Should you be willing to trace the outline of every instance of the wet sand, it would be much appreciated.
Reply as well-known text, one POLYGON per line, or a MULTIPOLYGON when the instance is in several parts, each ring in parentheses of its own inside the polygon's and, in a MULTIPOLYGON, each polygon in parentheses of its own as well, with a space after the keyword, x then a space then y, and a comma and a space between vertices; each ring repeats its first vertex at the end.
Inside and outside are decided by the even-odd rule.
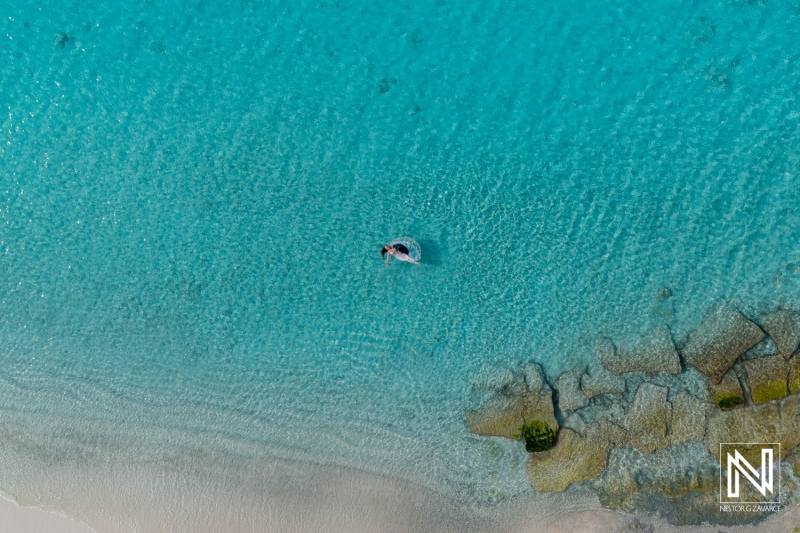
POLYGON ((96 533, 93 529, 85 524, 71 519, 65 516, 33 507, 21 507, 4 497, 0 497, 0 524, 2 524, 2 531, 10 533, 96 533))
POLYGON ((0 500, 0 522, 9 526, 4 531, 27 533, 55 531, 69 533, 148 531, 247 532, 402 532, 419 531, 464 533, 498 531, 525 533, 542 532, 553 533, 643 531, 689 533, 755 533, 761 531, 791 531, 800 521, 800 507, 795 507, 759 525, 742 527, 698 526, 674 527, 664 520, 601 509, 590 499, 579 500, 567 495, 548 495, 532 500, 527 498, 490 508, 477 508, 459 503, 423 487, 390 478, 344 469, 296 464, 275 464, 267 476, 210 479, 199 472, 189 474, 119 469, 102 476, 83 473, 72 479, 59 475, 47 483, 69 516, 74 516, 87 524, 32 507, 20 507, 7 500, 0 500))

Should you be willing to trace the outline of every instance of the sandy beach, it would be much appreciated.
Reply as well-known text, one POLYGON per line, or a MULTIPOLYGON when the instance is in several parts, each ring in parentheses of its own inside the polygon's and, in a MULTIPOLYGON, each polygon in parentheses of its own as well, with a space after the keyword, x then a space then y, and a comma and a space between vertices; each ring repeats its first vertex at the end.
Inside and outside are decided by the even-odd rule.
POLYGON ((54 512, 50 512, 34 507, 22 507, 0 495, 0 522, 4 531, 11 533, 96 533, 94 529, 85 524, 54 512))
POLYGON ((120 471, 104 483, 97 479, 82 486, 62 503, 70 507, 68 514, 77 516, 91 525, 34 507, 19 506, 8 499, 0 499, 0 524, 10 533, 104 533, 142 531, 249 532, 404 532, 417 531, 475 533, 503 530, 518 533, 617 533, 621 531, 641 531, 683 533, 756 533, 762 531, 791 531, 800 520, 800 507, 796 507, 755 526, 725 527, 711 525, 675 527, 660 519, 596 508, 592 501, 577 501, 569 495, 549 495, 534 502, 526 499, 491 508, 478 509, 462 505, 430 490, 394 479, 341 469, 280 464, 272 473, 270 486, 257 487, 247 483, 236 486, 217 480, 204 485, 192 476, 168 476, 159 480, 140 477, 136 480, 120 471), (93 497, 90 491, 100 489, 93 497), (125 485, 125 477, 133 483, 125 485))

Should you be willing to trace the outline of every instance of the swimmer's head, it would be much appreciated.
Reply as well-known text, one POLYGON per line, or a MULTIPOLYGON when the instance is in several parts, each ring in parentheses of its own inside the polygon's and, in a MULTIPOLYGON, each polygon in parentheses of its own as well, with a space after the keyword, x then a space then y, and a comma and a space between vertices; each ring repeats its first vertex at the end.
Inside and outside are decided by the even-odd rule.
POLYGON ((381 252, 382 257, 386 256, 385 255, 389 250, 389 246, 384 246, 381 251, 381 252))

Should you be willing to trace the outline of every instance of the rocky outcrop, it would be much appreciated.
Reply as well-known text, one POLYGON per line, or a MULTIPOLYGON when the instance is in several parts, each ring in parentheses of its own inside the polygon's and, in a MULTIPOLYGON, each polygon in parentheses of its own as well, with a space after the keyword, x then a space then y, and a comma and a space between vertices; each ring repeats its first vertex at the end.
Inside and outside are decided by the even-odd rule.
POLYGON ((595 366, 588 369, 587 373, 583 374, 580 385, 582 391, 586 397, 591 399, 595 396, 602 394, 620 394, 624 393, 626 388, 624 379, 610 372, 601 366, 595 366))
POLYGON ((611 339, 605 336, 601 336, 594 340, 593 345, 596 355, 605 368, 609 368, 606 362, 616 360, 616 347, 611 339))
POLYGON ((800 392, 800 356, 795 356, 787 362, 787 364, 789 371, 787 382, 789 394, 795 394, 800 392))
POLYGON ((687 392, 682 391, 677 393, 672 404, 672 415, 669 426, 668 441, 670 445, 678 445, 695 441, 702 441, 704 437, 707 417, 710 407, 706 402, 687 392))
POLYGON ((638 388, 632 404, 624 418, 623 423, 628 435, 625 444, 646 453, 651 453, 668 445, 667 429, 672 413, 671 405, 667 400, 668 392, 667 388, 648 383, 642 383, 638 388))
POLYGON ((602 340, 595 344, 603 366, 616 374, 631 372, 640 372, 653 373, 657 372, 680 373, 681 369, 679 357, 674 345, 669 328, 663 325, 652 330, 642 337, 634 347, 622 347, 618 350, 614 350, 614 345, 610 341, 602 340))
POLYGON ((647 454, 674 445, 703 440, 705 432, 706 417, 710 406, 704 401, 685 391, 678 392, 672 402, 668 401, 668 388, 644 382, 638 388, 631 406, 619 422, 627 430, 627 437, 623 445, 631 447, 647 454))
POLYGON ((789 359, 800 347, 800 313, 785 309, 778 309, 759 318, 759 323, 762 328, 772 339, 781 354, 784 358, 789 359))
POLYGON ((558 407, 563 412, 572 411, 584 407, 588 404, 588 399, 581 390, 581 380, 583 373, 583 369, 576 369, 562 373, 554 384, 558 396, 558 407))
MULTIPOLYGON (((693 468, 686 470, 686 457, 703 457, 703 443, 692 443, 686 446, 672 447, 648 455, 631 449, 614 449, 609 455, 609 464, 602 476, 593 486, 603 507, 632 511, 647 510, 648 514, 661 514, 677 525, 696 524, 702 522, 721 523, 720 517, 726 519, 734 513, 720 513, 718 500, 719 496, 719 466, 714 459, 707 455, 694 463, 693 468)), ((623 531, 653 531, 650 527, 627 529, 623 531)), ((740 524, 741 517, 735 517, 727 523, 740 524)))
POLYGON ((513 386, 504 387, 477 409, 466 412, 466 420, 469 430, 473 433, 486 436, 496 436, 517 439, 522 438, 524 425, 539 422, 545 424, 552 429, 553 433, 557 432, 559 426, 555 418, 552 397, 552 389, 548 386, 538 365, 526 365, 521 375, 512 379, 513 386))
POLYGON ((681 352, 686 362, 696 368, 714 383, 719 383, 723 376, 738 358, 764 338, 764 333, 758 327, 725 301, 721 300, 712 306, 698 325, 689 335, 688 339, 681 352))
POLYGON ((747 382, 754 405, 760 405, 770 401, 783 399, 789 394, 788 385, 789 366, 784 358, 780 354, 751 360, 746 360, 742 363, 747 376, 747 382))
MULTIPOLYGON (((718 502, 720 443, 781 443, 781 455, 800 473, 800 357, 794 336, 795 316, 789 311, 773 312, 760 320, 770 337, 723 300, 712 307, 681 346, 681 354, 694 369, 683 372, 668 328, 657 328, 632 347, 618 347, 608 338, 598 338, 594 347, 603 365, 566 371, 556 379, 552 391, 538 365, 525 365, 519 374, 499 372, 483 382, 495 394, 477 410, 466 413, 471 432, 523 439, 529 455, 526 471, 534 491, 561 492, 574 483, 593 489, 605 507, 661 513, 673 524, 739 524, 762 521, 766 514, 720 514, 718 502), (561 430, 555 420, 553 397, 558 403, 561 430)), ((800 497, 800 483, 786 475, 778 488, 791 505, 800 497)), ((760 448, 743 446, 742 453, 753 465, 760 461, 760 448)))
POLYGON ((705 438, 709 452, 719 460, 719 443, 744 443, 751 442, 770 443, 777 442, 781 443, 782 450, 790 450, 800 443, 800 416, 797 416, 797 410, 800 405, 800 395, 792 395, 780 401, 767 403, 763 405, 731 411, 713 411, 709 417, 705 438))
POLYGON ((584 437, 569 429, 564 429, 559 433, 556 445, 550 450, 530 455, 526 470, 533 489, 542 492, 562 492, 572 483, 591 479, 601 474, 607 465, 609 450, 624 440, 625 430, 605 420, 601 420, 593 424, 587 426, 584 437))

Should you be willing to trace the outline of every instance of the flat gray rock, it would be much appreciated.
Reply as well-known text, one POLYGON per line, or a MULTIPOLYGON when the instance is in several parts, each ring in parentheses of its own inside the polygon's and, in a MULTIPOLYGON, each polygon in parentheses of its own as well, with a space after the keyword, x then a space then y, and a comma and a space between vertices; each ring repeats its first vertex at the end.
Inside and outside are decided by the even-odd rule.
POLYGON ((588 426, 582 417, 576 412, 572 412, 566 417, 561 426, 562 430, 565 429, 569 429, 582 436, 586 434, 588 426))
POLYGON ((543 373, 539 364, 535 363, 525 363, 521 368, 524 380, 529 390, 536 390, 540 389, 544 386, 546 386, 546 382, 543 373))
POLYGON ((679 357, 673 342, 670 330, 666 325, 661 325, 648 332, 633 347, 621 347, 618 351, 610 350, 607 345, 602 352, 598 351, 603 366, 617 374, 632 372, 644 372, 648 373, 663 372, 679 374, 682 370, 679 357))
POLYGON ((602 394, 621 394, 625 392, 625 383, 624 379, 610 372, 602 366, 594 366, 589 369, 587 373, 583 374, 580 385, 585 397, 590 398, 602 394))
POLYGON ((800 313, 785 309, 779 309, 760 317, 759 322, 764 331, 770 336, 781 354, 784 358, 789 359, 797 351, 800 346, 800 313))
POLYGON ((623 421, 624 426, 627 431, 628 437, 625 444, 645 453, 651 453, 657 449, 665 448, 669 443, 667 437, 667 429, 672 415, 671 406, 667 399, 668 388, 645 382, 641 384, 637 390, 634 400, 623 421))
POLYGON ((696 368, 714 383, 719 383, 724 375, 737 359, 764 338, 764 332, 753 323, 744 317, 740 312, 723 300, 720 300, 710 308, 696 328, 691 332, 682 352, 685 361, 696 368))
POLYGON ((574 369, 564 373, 555 381, 554 385, 558 395, 558 406, 562 412, 572 411, 584 407, 588 404, 588 399, 581 390, 580 386, 583 373, 583 369, 574 369))
POLYGON ((707 415, 710 406, 704 401, 689 393, 682 391, 677 393, 672 404, 672 415, 670 423, 669 444, 673 445, 677 445, 692 441, 702 441, 704 437, 707 415))

